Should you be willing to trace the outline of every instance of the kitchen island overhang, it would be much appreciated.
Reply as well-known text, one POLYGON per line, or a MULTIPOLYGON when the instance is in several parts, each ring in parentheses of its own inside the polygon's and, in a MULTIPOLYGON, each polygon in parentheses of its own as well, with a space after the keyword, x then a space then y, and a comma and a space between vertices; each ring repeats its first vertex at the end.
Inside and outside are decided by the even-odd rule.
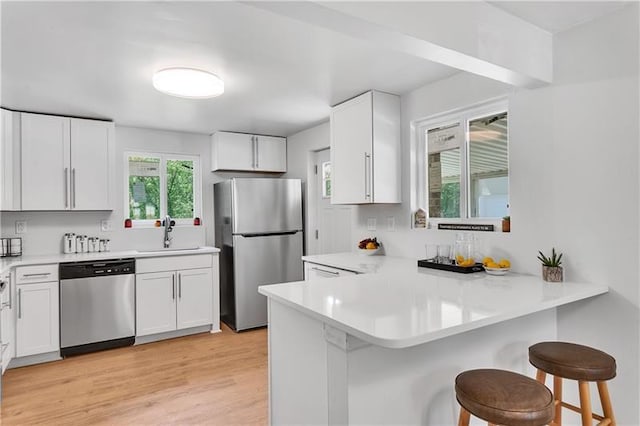
POLYGON ((578 283, 546 283, 534 276, 511 274, 500 278, 479 274, 464 276, 443 272, 402 267, 373 274, 342 277, 333 279, 262 286, 258 291, 269 298, 270 419, 272 424, 302 423, 309 424, 389 424, 394 423, 455 424, 457 412, 453 386, 455 375, 466 369, 484 367, 504 368, 531 375, 534 371, 527 361, 527 346, 542 340, 557 339, 556 307, 606 293, 607 286, 578 283))

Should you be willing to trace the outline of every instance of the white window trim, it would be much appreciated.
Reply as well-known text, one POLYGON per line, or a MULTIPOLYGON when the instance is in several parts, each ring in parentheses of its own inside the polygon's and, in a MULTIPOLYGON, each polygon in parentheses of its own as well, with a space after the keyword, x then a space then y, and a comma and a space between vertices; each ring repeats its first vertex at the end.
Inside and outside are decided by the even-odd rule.
MULTIPOLYGON (((196 217, 202 218, 202 191, 201 168, 201 161, 199 155, 192 155, 175 153, 157 152, 125 151, 123 160, 124 166, 124 208, 123 212, 126 219, 129 214, 129 172, 128 161, 130 156, 160 158, 160 221, 166 216, 168 207, 166 189, 166 160, 190 160, 194 162, 193 176, 194 182, 193 189, 194 193, 194 218, 185 219, 180 219, 172 218, 175 222, 176 226, 194 226, 194 219, 196 217)), ((134 228, 154 228, 157 219, 131 219, 134 228)))
MULTIPOLYGON (((490 217, 469 217, 467 186, 468 169, 467 152, 469 142, 468 125, 469 121, 489 115, 505 112, 509 113, 508 99, 504 96, 479 103, 433 115, 413 122, 413 128, 415 129, 417 162, 417 181, 415 185, 415 195, 416 205, 414 209, 421 208, 426 211, 428 220, 435 224, 449 222, 455 220, 464 223, 473 223, 495 221, 499 222, 502 218, 490 217), (461 171, 461 190, 461 199, 460 204, 461 210, 465 212, 465 216, 456 218, 433 218, 429 216, 428 201, 428 173, 426 135, 428 129, 452 124, 460 121, 465 131, 465 137, 461 149, 461 161, 465 161, 464 167, 461 171)), ((509 165, 509 183, 511 180, 511 169, 509 165)), ((508 159, 510 164, 510 150, 509 148, 508 159)), ((507 139, 510 140, 510 134, 507 139)))

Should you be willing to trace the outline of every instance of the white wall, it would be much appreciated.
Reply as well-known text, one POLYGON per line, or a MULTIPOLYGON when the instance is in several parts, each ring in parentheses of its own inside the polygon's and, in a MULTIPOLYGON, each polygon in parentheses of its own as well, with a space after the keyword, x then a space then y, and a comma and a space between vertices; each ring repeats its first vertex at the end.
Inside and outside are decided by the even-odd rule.
MULTIPOLYGON (((596 346, 612 354, 618 361, 618 376, 610 385, 619 425, 640 425, 638 409, 640 372, 639 334, 640 330, 639 270, 639 153, 638 12, 638 4, 632 4, 610 15, 555 36, 554 84, 538 90, 513 89, 495 82, 466 74, 459 74, 409 93, 402 97, 403 134, 403 204, 395 206, 359 206, 353 241, 370 234, 366 229, 366 218, 376 217, 379 225, 376 234, 383 242, 388 255, 424 258, 424 243, 452 242, 455 231, 410 230, 410 215, 415 198, 416 162, 410 122, 430 115, 498 96, 509 96, 512 233, 476 233, 484 242, 485 252, 499 257, 509 256, 516 271, 535 274, 541 273, 535 252, 555 247, 565 253, 565 273, 568 280, 604 283, 611 287, 608 295, 558 309, 558 334, 560 339, 596 346), (394 233, 380 230, 387 216, 396 216, 398 230, 394 233)), ((568 394, 575 393, 573 385, 566 385, 568 394)))

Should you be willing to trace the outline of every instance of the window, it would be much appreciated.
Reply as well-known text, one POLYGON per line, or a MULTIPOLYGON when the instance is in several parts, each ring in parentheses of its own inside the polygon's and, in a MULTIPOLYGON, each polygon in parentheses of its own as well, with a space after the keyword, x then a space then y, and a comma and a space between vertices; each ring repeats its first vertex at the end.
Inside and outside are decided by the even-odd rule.
POLYGON ((126 158, 126 178, 128 195, 125 208, 129 217, 137 224, 154 226, 156 220, 161 219, 168 214, 179 224, 192 224, 194 218, 200 216, 201 198, 199 176, 199 158, 194 156, 144 153, 127 153, 126 158))
POLYGON ((331 162, 323 162, 321 166, 322 172, 322 193, 323 191, 322 198, 331 198, 331 162))
POLYGON ((428 119, 418 126, 421 138, 425 144, 426 203, 430 218, 495 218, 509 215, 508 119, 507 102, 494 102, 483 105, 428 119))

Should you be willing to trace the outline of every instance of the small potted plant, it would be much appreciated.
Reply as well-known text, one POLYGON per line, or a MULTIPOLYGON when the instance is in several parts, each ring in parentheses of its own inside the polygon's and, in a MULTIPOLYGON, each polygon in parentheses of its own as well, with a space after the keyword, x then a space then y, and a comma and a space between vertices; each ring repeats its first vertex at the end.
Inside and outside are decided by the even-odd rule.
POLYGON ((552 253, 550 257, 545 256, 540 250, 539 253, 538 258, 542 263, 542 275, 544 280, 548 282, 563 282, 563 276, 562 259, 563 253, 557 254, 554 247, 552 249, 552 253))
POLYGON ((510 216, 504 216, 502 219, 502 232, 510 232, 510 216))

